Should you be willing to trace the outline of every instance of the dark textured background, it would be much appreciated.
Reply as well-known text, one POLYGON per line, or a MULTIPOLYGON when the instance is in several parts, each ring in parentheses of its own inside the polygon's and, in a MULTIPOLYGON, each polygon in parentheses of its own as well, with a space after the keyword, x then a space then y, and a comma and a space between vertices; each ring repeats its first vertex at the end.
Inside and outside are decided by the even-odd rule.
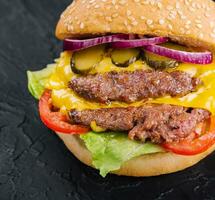
POLYGON ((29 94, 27 90, 26 69, 35 70, 43 68, 47 63, 51 63, 59 54, 61 50, 61 42, 57 41, 54 36, 54 32, 55 24, 61 11, 70 3, 70 0, 0 0, 0 115, 0 200, 64 200, 73 199, 77 200, 106 199, 110 200, 123 199, 155 199, 159 200, 166 199, 215 199, 215 153, 197 165, 185 171, 170 175, 150 178, 137 178, 119 177, 110 175, 105 179, 101 178, 96 171, 87 167, 82 164, 71 155, 56 135, 43 126, 39 119, 37 107, 37 102, 29 94))

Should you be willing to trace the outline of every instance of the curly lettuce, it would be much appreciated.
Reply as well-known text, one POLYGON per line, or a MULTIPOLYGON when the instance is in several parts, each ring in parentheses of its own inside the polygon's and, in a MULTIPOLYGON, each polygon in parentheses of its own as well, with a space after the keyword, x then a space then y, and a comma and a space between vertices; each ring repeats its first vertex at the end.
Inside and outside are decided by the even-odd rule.
POLYGON ((92 132, 88 133, 80 136, 81 138, 92 155, 92 163, 96 169, 100 170, 100 175, 104 177, 110 172, 120 169, 121 165, 125 162, 133 158, 141 155, 155 153, 165 151, 158 145, 156 145, 149 142, 145 143, 137 142, 138 141, 129 140, 127 134, 123 133, 113 132, 98 133, 92 132))
POLYGON ((28 87, 29 91, 32 95, 34 97, 38 100, 44 91, 45 90, 45 86, 50 77, 53 73, 56 67, 56 64, 49 64, 51 65, 47 65, 47 67, 39 71, 33 71, 35 72, 29 71, 27 71, 28 83, 28 87))

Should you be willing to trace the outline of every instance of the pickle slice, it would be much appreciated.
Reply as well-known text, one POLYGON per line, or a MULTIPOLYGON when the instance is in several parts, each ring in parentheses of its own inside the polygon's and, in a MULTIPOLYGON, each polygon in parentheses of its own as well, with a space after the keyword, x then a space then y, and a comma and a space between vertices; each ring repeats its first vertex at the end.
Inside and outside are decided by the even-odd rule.
POLYGON ((74 52, 71 60, 71 68, 74 73, 81 74, 85 74, 87 73, 97 65, 102 59, 104 55, 105 51, 105 45, 99 45, 89 48, 85 49, 80 51, 74 52))
MULTIPOLYGON (((180 62, 170 58, 163 56, 158 55, 147 51, 144 51, 144 57, 146 61, 147 64, 151 67, 157 69, 175 68, 176 67, 180 64, 180 62)), ((165 43, 160 45, 163 46, 167 48, 178 50, 184 51, 188 51, 189 49, 187 47, 172 43, 168 42, 170 43, 165 43)))
POLYGON ((140 55, 140 50, 136 48, 130 48, 128 49, 113 49, 111 53, 111 57, 113 64, 115 64, 117 66, 122 67, 126 67, 133 63, 134 62, 139 59, 140 55))
POLYGON ((179 62, 175 60, 162 56, 160 56, 156 54, 150 53, 152 52, 145 51, 145 52, 144 56, 147 64, 151 67, 157 69, 176 68, 179 64, 179 62))

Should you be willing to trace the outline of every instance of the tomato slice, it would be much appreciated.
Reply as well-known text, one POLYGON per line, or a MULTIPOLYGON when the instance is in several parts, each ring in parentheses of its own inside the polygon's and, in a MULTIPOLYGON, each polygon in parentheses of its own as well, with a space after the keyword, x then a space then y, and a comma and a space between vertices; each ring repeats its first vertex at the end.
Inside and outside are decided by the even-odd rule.
POLYGON ((83 126, 77 125, 72 125, 69 123, 68 122, 67 116, 66 116, 59 112, 53 112, 51 109, 52 106, 50 100, 51 102, 51 91, 47 90, 46 90, 41 97, 39 103, 39 109, 40 117, 43 123, 49 128, 54 131, 55 131, 67 134, 79 134, 88 132, 89 129, 83 126))
POLYGON ((203 125, 202 132, 207 132, 203 134, 199 136, 197 136, 199 135, 194 133, 190 135, 195 135, 195 138, 191 139, 189 138, 185 139, 180 142, 166 143, 162 145, 162 146, 168 150, 173 152, 177 154, 186 155, 195 155, 201 153, 205 151, 209 148, 214 144, 215 144, 215 117, 211 117, 209 124, 209 130, 205 130, 207 126, 206 123, 207 123, 206 121, 203 125))

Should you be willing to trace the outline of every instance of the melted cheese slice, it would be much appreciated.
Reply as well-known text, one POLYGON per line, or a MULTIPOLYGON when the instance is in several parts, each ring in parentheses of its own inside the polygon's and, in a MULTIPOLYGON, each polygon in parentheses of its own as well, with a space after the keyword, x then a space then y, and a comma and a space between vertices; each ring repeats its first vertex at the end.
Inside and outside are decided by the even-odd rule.
MULTIPOLYGON (((57 66, 55 71, 50 78, 48 82, 46 87, 52 90, 52 101, 53 105, 59 108, 62 112, 66 112, 67 110, 74 109, 80 110, 89 109, 107 108, 116 107, 139 106, 149 103, 168 104, 179 105, 187 107, 199 108, 203 108, 208 110, 215 114, 215 61, 211 64, 207 65, 186 64, 184 63, 179 65, 176 69, 189 73, 193 76, 198 77, 202 80, 204 84, 195 92, 193 92, 183 97, 179 98, 167 96, 165 97, 154 99, 149 99, 147 102, 141 101, 129 104, 120 102, 112 102, 109 104, 104 104, 92 102, 86 100, 75 94, 72 90, 68 88, 68 82, 74 77, 79 76, 71 71, 70 62, 72 53, 67 51, 60 54, 60 58, 56 60, 57 66)), ((110 71, 134 71, 138 69, 150 69, 147 65, 141 61, 137 61, 126 68, 120 68, 116 66, 112 63, 110 58, 106 57, 89 73, 104 73, 110 71)))

